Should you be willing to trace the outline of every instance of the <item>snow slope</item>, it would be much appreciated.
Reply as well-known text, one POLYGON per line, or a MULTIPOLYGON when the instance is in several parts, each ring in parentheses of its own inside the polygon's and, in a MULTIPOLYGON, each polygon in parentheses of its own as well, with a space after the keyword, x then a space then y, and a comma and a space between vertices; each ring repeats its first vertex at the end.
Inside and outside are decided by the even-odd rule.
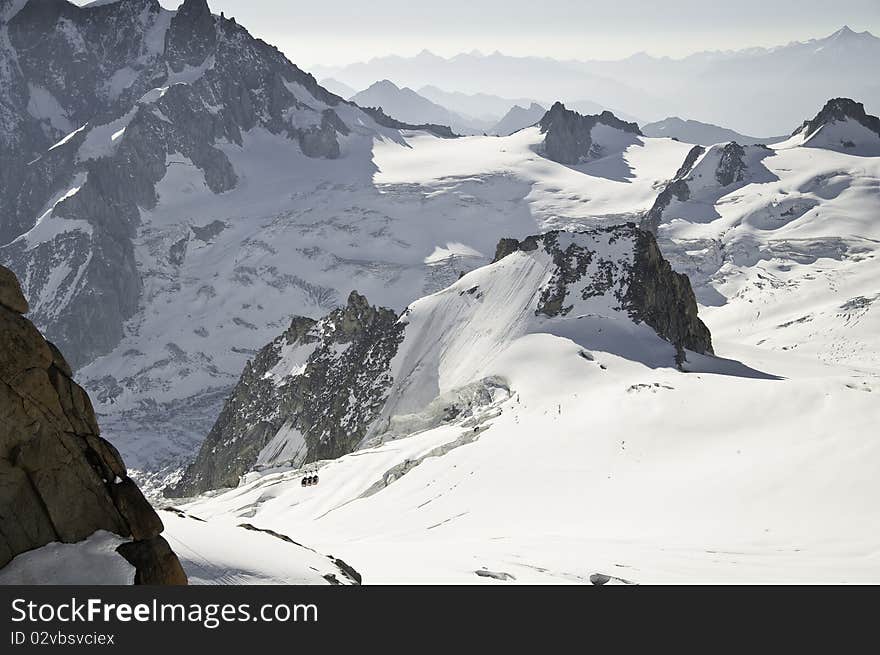
POLYGON ((360 584, 359 574, 344 562, 331 556, 324 556, 280 533, 259 529, 244 520, 234 525, 226 522, 206 521, 202 518, 173 509, 167 509, 159 513, 166 527, 165 533, 178 556, 191 584, 251 585, 256 584, 295 585, 343 585, 360 584))
POLYGON ((514 395, 501 397, 468 422, 431 428, 321 465, 319 487, 301 488, 299 471, 281 469, 252 475, 238 489, 193 501, 186 509, 216 521, 247 521, 279 531, 292 530, 322 550, 332 549, 363 572, 365 583, 583 583, 596 571, 639 583, 878 582, 878 516, 873 500, 878 490, 874 467, 880 445, 869 436, 876 418, 877 377, 867 384, 851 369, 826 366, 793 354, 722 344, 717 348, 781 378, 757 374, 682 373, 670 368, 653 368, 598 350, 585 360, 572 341, 548 335, 530 335, 511 349, 504 372, 514 395), (513 576, 505 582, 475 572, 481 569, 513 576))
POLYGON ((673 203, 664 214, 665 223, 658 230, 661 247, 678 269, 689 274, 706 309, 702 314, 715 335, 774 350, 793 349, 830 363, 843 363, 877 371, 880 359, 875 341, 880 319, 874 304, 880 297, 876 276, 880 226, 875 219, 880 205, 880 158, 845 154, 817 146, 782 144, 749 165, 754 177, 728 192, 715 185, 696 190, 689 201, 673 203))
MULTIPOLYGON (((431 333, 433 320, 445 325, 448 307, 413 318, 429 344, 432 334, 450 341, 450 364, 437 369, 431 361, 421 371, 440 371, 436 392, 486 372, 503 379, 505 391, 460 421, 432 423, 430 413, 398 416, 389 433, 368 441, 362 450, 320 465, 320 486, 301 488, 301 471, 283 467, 250 473, 237 489, 190 500, 185 508, 211 520, 233 522, 245 516, 256 525, 282 531, 295 527, 304 540, 356 564, 367 583, 584 583, 597 572, 635 583, 880 583, 880 515, 873 501, 880 489, 876 474, 880 381, 877 248, 880 243, 880 158, 844 152, 801 138, 764 150, 745 150, 742 176, 725 187, 715 176, 721 159, 718 149, 702 154, 693 165, 693 196, 670 204, 657 231, 665 255, 690 274, 702 297, 700 315, 712 331, 717 359, 690 355, 686 372, 618 353, 600 340, 586 348, 575 334, 510 332, 499 349, 497 321, 516 325, 506 305, 464 324, 461 343, 453 329, 431 333)), ((402 184, 406 160, 420 184, 441 187, 454 168, 444 142, 418 137, 412 150, 396 151, 376 178, 402 184)), ((555 220, 574 225, 612 213, 623 200, 613 185, 568 168, 554 166, 559 182, 581 183, 582 195, 570 204, 559 201, 555 220), (608 189, 605 200, 587 190, 608 189)), ((672 143, 648 139, 626 151, 624 161, 644 163, 672 143)), ((492 168, 514 167, 508 148, 518 142, 529 147, 527 129, 492 153, 492 168)), ((551 224, 550 204, 539 182, 530 195, 533 211, 551 224)), ((650 200, 647 168, 639 165, 628 188, 650 200)), ((476 157, 458 158, 460 175, 478 177, 476 157)), ((546 160, 525 158, 518 171, 550 167, 546 160)), ((465 139, 460 152, 476 152, 478 140, 465 139)), ((415 304, 435 305, 453 288, 415 304)), ((467 287, 476 270, 457 284, 467 287)))

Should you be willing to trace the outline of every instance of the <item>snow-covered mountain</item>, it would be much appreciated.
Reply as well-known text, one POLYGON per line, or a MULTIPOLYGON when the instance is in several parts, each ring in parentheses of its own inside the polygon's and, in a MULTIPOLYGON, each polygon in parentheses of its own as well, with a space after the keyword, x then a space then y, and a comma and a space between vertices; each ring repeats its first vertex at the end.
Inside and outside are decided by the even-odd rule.
POLYGON ((425 51, 414 57, 388 56, 346 66, 321 69, 321 75, 329 75, 360 88, 384 76, 415 89, 427 84, 466 93, 484 93, 510 97, 529 96, 540 100, 560 100, 581 113, 597 113, 596 108, 578 107, 573 103, 585 96, 628 121, 633 114, 650 123, 668 116, 698 116, 712 124, 727 126, 745 134, 782 134, 831 96, 859 98, 876 114, 880 109, 880 91, 873 64, 880 56, 880 39, 867 32, 857 32, 846 26, 828 36, 769 48, 745 47, 741 50, 704 52, 677 59, 639 53, 621 60, 562 61, 544 57, 518 57, 501 54, 464 53, 447 58, 425 51))
POLYGON ((436 247, 456 242, 440 235, 446 228, 392 230, 389 226, 411 213, 405 196, 393 204, 374 186, 373 142, 403 143, 402 125, 357 108, 324 90, 273 47, 254 38, 232 20, 211 14, 204 0, 187 0, 177 12, 165 11, 155 0, 133 0, 89 7, 62 2, 4 2, 0 39, 3 49, 3 182, 0 198, 4 218, 0 259, 18 273, 32 304, 31 316, 82 372, 109 427, 136 435, 119 443, 137 469, 187 453, 204 437, 202 422, 212 422, 219 397, 233 384, 247 357, 295 313, 324 312, 336 304, 354 277, 382 300, 412 299, 481 261, 480 253, 467 249, 426 261, 436 247), (155 427, 164 402, 183 403, 166 427, 155 427), (286 298, 285 304, 270 302, 272 295, 286 298))
MULTIPOLYGON (((233 21, 212 16, 204 0, 188 0, 175 14, 164 10, 154 0, 138 0, 81 8, 66 2, 26 2, 2 27, 11 84, 4 86, 4 103, 14 115, 13 129, 5 130, 4 170, 12 171, 3 186, 4 223, 2 257, 19 274, 34 306, 34 320, 69 353, 76 366, 109 352, 123 337, 123 322, 136 314, 144 287, 134 240, 150 221, 143 215, 163 203, 157 188, 172 166, 188 168, 200 179, 192 182, 218 196, 239 187, 243 179, 222 147, 244 147, 243 134, 258 128, 296 143, 304 158, 338 159, 343 152, 339 138, 358 139, 337 110, 354 126, 375 124, 356 109, 321 88, 273 48, 255 39, 233 21), (15 142, 22 133, 32 137, 15 142)), ((174 262, 181 253, 168 255, 174 262)))
POLYGON ((816 148, 823 148, 865 157, 880 157, 880 118, 867 114, 863 104, 847 98, 837 98, 829 101, 814 119, 805 122, 799 129, 794 132, 791 139, 779 145, 780 149, 794 145, 803 145, 816 148))
MULTIPOLYGON (((688 354, 687 371, 615 350, 615 345, 647 342, 620 338, 578 309, 560 322, 572 330, 509 332, 501 327, 516 312, 529 284, 494 284, 539 251, 519 251, 471 273, 443 291, 416 302, 404 320, 404 352, 412 352, 413 385, 403 391, 430 388, 413 414, 405 404, 384 434, 363 440, 357 451, 331 461, 319 461, 321 485, 303 488, 296 457, 257 464, 235 490, 193 498, 185 508, 219 524, 243 520, 282 532, 297 529, 304 540, 351 560, 371 582, 585 582, 599 572, 619 582, 828 582, 876 580, 877 527, 874 423, 880 370, 875 337, 879 328, 877 262, 880 158, 863 154, 874 142, 871 117, 862 116, 858 104, 835 99, 787 143, 767 147, 718 144, 707 149, 645 136, 605 158, 570 167, 536 156, 546 136, 536 126, 506 138, 448 141, 426 136, 409 139, 410 148, 381 153, 378 159, 385 185, 413 179, 442 197, 452 171, 485 179, 477 197, 488 198, 494 186, 488 170, 532 180, 529 206, 544 226, 582 227, 619 220, 628 211, 644 216, 666 196, 655 227, 663 255, 692 278, 717 358, 688 354), (483 371, 494 375, 465 394, 442 395, 442 382, 482 381, 483 371), (444 328, 462 317, 468 334, 444 328), (506 300, 484 317, 496 291, 506 300), (611 164, 628 175, 607 176, 611 164), (512 343, 494 357, 498 341, 512 343), (439 371, 437 387, 423 384, 439 371)), ((545 330, 555 322, 525 311, 521 319, 545 330)))
POLYGON ((526 108, 516 105, 512 107, 496 125, 492 128, 491 133, 501 136, 507 136, 526 127, 533 126, 541 120, 546 112, 546 109, 536 103, 532 103, 526 108))
POLYGON ((646 136, 675 138, 686 143, 706 146, 733 141, 741 145, 767 144, 785 140, 787 136, 767 137, 753 137, 740 134, 732 130, 715 125, 689 119, 685 120, 677 117, 670 117, 660 121, 642 125, 641 130, 646 136))
MULTIPOLYGON (((585 583, 598 573, 622 583, 681 582, 876 582, 879 516, 872 500, 877 492, 875 427, 880 371, 875 339, 879 328, 877 262, 880 158, 857 153, 872 143, 857 104, 835 100, 786 143, 767 148, 722 143, 707 149, 644 137, 619 156, 633 172, 631 179, 613 180, 564 167, 533 189, 544 198, 531 204, 549 222, 584 225, 622 206, 627 190, 633 206, 649 206, 666 190, 651 177, 653 162, 666 161, 669 184, 684 183, 661 212, 656 230, 664 255, 693 278, 716 354, 732 359, 688 357, 690 373, 615 352, 609 344, 622 343, 575 319, 565 334, 526 333, 492 362, 492 349, 468 350, 463 344, 510 338, 498 323, 519 307, 515 301, 480 318, 499 268, 523 262, 531 251, 512 255, 469 274, 444 291, 414 303, 404 342, 413 326, 429 345, 434 321, 445 339, 410 360, 450 381, 477 368, 497 375, 484 399, 459 414, 452 399, 391 422, 389 433, 336 460, 319 462, 320 486, 301 487, 302 469, 294 465, 255 467, 235 490, 193 498, 185 507, 214 523, 247 520, 277 531, 291 530, 355 563, 368 582, 585 583), (464 315, 471 330, 462 340, 442 327, 464 315), (842 132, 862 137, 853 148, 839 147, 842 132), (827 128, 832 140, 810 140, 827 128), (579 185, 593 193, 571 197, 579 185)), ((440 191, 449 169, 436 163, 454 148, 476 158, 476 144, 418 138, 388 173, 387 182, 418 167, 420 182, 440 191)), ((518 140, 539 149, 540 129, 530 128, 498 142, 509 152, 518 140)), ((472 166, 501 165, 501 152, 472 166)))
POLYGON ((488 124, 482 121, 467 118, 431 101, 409 88, 400 88, 388 79, 376 82, 365 89, 351 96, 351 101, 363 107, 379 107, 389 116, 414 125, 434 124, 449 126, 456 134, 475 134, 482 133, 488 124))
POLYGON ((675 274, 661 256, 653 238, 630 224, 575 233, 551 232, 520 241, 506 238, 497 246, 495 263, 466 275, 448 288, 408 306, 399 320, 393 311, 371 307, 365 298, 353 292, 346 306, 317 321, 296 317, 288 330, 261 351, 247 367, 195 461, 174 493, 189 496, 223 486, 235 486, 247 470, 337 458, 372 440, 385 440, 456 420, 513 393, 505 378, 524 342, 538 335, 562 337, 589 351, 596 348, 652 366, 689 366, 686 351, 712 354, 710 333, 697 317, 696 302, 686 277, 675 274))
POLYGON ((768 147, 719 144, 707 149, 696 146, 645 217, 645 225, 656 231, 664 253, 677 269, 688 273, 711 320, 715 315, 735 329, 738 338, 772 348, 795 349, 826 362, 874 367, 878 361, 870 337, 877 320, 872 307, 879 295, 871 279, 878 229, 871 217, 880 203, 876 187, 879 173, 877 118, 865 114, 862 104, 845 99, 833 99, 788 140, 768 147))

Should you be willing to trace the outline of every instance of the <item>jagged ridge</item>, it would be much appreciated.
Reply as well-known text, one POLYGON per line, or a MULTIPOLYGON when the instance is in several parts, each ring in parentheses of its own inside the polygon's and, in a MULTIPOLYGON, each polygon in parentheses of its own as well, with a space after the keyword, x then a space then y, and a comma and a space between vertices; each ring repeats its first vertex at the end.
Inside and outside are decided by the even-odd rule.
MULTIPOLYGON (((661 255, 652 235, 631 224, 576 233, 560 232, 500 241, 493 264, 466 275, 449 288, 411 304, 398 320, 392 311, 370 307, 364 298, 353 292, 347 305, 318 322, 297 318, 286 333, 264 348, 246 368, 223 413, 181 482, 169 495, 188 495, 238 483, 239 476, 257 465, 299 464, 346 455, 366 440, 390 430, 406 431, 463 416, 507 387, 492 371, 494 358, 520 336, 532 332, 558 333, 590 343, 594 334, 586 317, 620 314, 629 325, 647 325, 656 333, 622 330, 618 323, 605 327, 621 341, 663 339, 669 351, 667 365, 684 363, 686 350, 712 354, 711 335, 698 316, 694 296, 686 276, 675 273, 661 255), (460 372, 449 380, 440 370, 460 372)), ((625 343, 617 343, 622 352, 636 352, 625 343)))

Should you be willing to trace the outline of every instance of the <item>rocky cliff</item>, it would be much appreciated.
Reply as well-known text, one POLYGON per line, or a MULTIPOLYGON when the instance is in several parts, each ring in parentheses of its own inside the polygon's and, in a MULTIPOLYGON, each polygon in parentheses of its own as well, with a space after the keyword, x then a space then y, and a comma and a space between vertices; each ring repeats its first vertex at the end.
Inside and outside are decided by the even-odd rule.
POLYGON ((710 331, 697 315, 698 307, 687 276, 675 272, 663 257, 652 234, 629 225, 609 229, 613 242, 621 238, 633 239, 633 258, 616 271, 617 263, 578 243, 570 243, 563 248, 560 243, 561 232, 556 231, 518 241, 514 239, 503 239, 496 251, 496 262, 517 251, 528 252, 541 248, 552 258, 555 266, 554 274, 541 291, 536 312, 551 318, 568 314, 573 310, 572 292, 585 298, 611 293, 622 308, 634 322, 647 324, 661 337, 676 347, 676 362, 682 363, 687 349, 704 355, 713 353, 710 331), (594 264, 598 264, 597 274, 591 276, 586 274, 594 264))
POLYGON ((566 109, 562 103, 556 102, 540 121, 539 125, 545 136, 542 153, 548 158, 563 164, 573 165, 608 154, 603 144, 593 130, 598 126, 604 126, 633 137, 642 136, 637 124, 623 121, 617 118, 609 110, 597 115, 582 115, 574 111, 566 109))
POLYGON ((190 495, 211 489, 237 485, 240 476, 256 465, 269 466, 280 463, 302 463, 335 458, 352 451, 358 444, 381 409, 390 383, 389 366, 403 335, 403 328, 397 324, 397 314, 389 310, 371 306, 364 297, 352 291, 346 304, 319 321, 303 317, 294 318, 289 329, 266 347, 248 364, 216 423, 181 481, 168 495, 190 495))
POLYGON ((0 568, 18 555, 53 542, 79 543, 100 529, 130 539, 119 547, 117 552, 135 567, 137 584, 186 584, 186 576, 175 554, 161 535, 163 523, 132 480, 128 477, 126 467, 115 448, 101 437, 89 397, 72 379, 72 370, 59 350, 44 338, 24 315, 29 308, 14 273, 0 266, 0 568))

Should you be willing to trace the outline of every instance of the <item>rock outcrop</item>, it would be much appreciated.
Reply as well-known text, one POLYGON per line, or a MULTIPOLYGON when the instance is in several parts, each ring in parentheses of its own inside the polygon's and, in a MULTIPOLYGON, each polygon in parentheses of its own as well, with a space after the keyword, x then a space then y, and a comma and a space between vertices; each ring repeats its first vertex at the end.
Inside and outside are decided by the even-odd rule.
POLYGON ((880 156, 880 118, 867 114, 863 104, 848 98, 835 98, 828 101, 814 118, 805 122, 793 132, 793 137, 801 137, 805 146, 828 149, 858 156, 873 157, 880 156))
POLYGON ((362 107, 363 111, 368 114, 380 125, 394 129, 409 130, 420 130, 429 132, 441 138, 456 138, 458 137, 449 126, 434 124, 424 124, 416 125, 403 122, 396 119, 385 114, 381 107, 362 107))
POLYGON ((678 170, 673 178, 668 182, 642 220, 641 227, 655 234, 660 223, 665 209, 669 206, 673 199, 684 202, 690 198, 690 189, 687 183, 687 178, 699 158, 704 154, 706 149, 700 145, 696 145, 688 153, 683 164, 678 170))
POLYGON ((605 111, 597 115, 582 115, 574 111, 566 109, 562 103, 556 102, 540 121, 539 125, 545 136, 542 153, 549 159, 568 165, 574 165, 605 154, 600 144, 594 138, 593 129, 598 125, 603 125, 635 137, 642 136, 637 124, 623 121, 614 116, 611 112, 605 111))
POLYGON ((814 133, 825 125, 850 119, 854 120, 880 137, 880 118, 867 114, 863 104, 848 98, 835 98, 828 101, 825 105, 813 119, 805 121, 793 134, 804 133, 809 135, 814 133))
POLYGON ((698 307, 688 277, 675 272, 663 257, 652 234, 631 224, 606 228, 613 240, 628 238, 634 242, 632 261, 622 263, 623 273, 616 269, 622 264, 601 257, 599 253, 576 243, 560 246, 560 231, 529 237, 520 242, 514 239, 503 239, 496 251, 496 262, 517 251, 529 252, 542 248, 553 260, 556 269, 549 282, 541 291, 536 312, 551 318, 569 313, 573 309, 569 299, 576 297, 586 298, 611 293, 634 322, 647 324, 661 337, 675 346, 679 365, 683 362, 685 349, 706 355, 713 353, 710 331, 698 317, 698 307), (599 274, 587 276, 587 270, 596 262, 599 274))
POLYGON ((100 529, 132 539, 118 550, 136 569, 137 584, 186 584, 186 576, 178 560, 162 536, 163 523, 132 480, 128 476, 124 462, 112 444, 102 438, 88 395, 72 379, 72 370, 59 350, 44 338, 24 315, 29 306, 12 271, 0 266, 0 567, 16 556, 52 542, 79 543, 100 529))
POLYGON ((734 142, 726 143, 722 148, 720 159, 715 175, 716 179, 720 185, 725 187, 743 180, 746 165, 744 161, 745 152, 742 146, 734 142))
POLYGON ((300 463, 335 458, 352 451, 365 436, 367 428, 381 410, 391 378, 387 370, 404 333, 394 311, 371 306, 363 296, 352 291, 347 304, 317 322, 305 317, 294 318, 288 330, 262 350, 247 366, 195 460, 176 487, 167 493, 172 496, 186 496, 212 489, 237 485, 240 476, 257 464, 300 463))
MULTIPOLYGON (((751 182, 761 182, 772 179, 772 175, 760 162, 774 152, 763 144, 743 146, 735 142, 713 145, 708 149, 698 145, 693 147, 676 173, 666 184, 652 206, 643 216, 640 227, 656 234, 658 227, 668 215, 673 205, 681 205, 695 199, 710 207, 721 197, 751 182)), ((712 219, 711 215, 701 219, 706 220, 712 219)))

